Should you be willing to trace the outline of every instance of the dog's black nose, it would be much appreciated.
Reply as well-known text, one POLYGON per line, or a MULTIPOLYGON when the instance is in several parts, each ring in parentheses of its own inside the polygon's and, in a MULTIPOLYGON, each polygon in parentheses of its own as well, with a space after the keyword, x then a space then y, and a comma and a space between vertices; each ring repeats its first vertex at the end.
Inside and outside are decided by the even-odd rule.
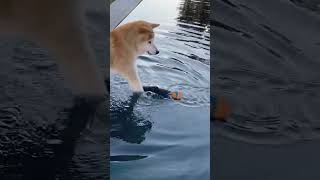
POLYGON ((159 54, 159 51, 157 49, 156 54, 159 54))

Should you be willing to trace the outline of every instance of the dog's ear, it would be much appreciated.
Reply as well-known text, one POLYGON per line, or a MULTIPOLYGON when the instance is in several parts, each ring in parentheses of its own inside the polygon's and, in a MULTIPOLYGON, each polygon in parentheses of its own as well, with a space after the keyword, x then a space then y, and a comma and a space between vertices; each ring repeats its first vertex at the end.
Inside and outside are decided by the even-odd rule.
POLYGON ((160 24, 156 24, 152 23, 151 26, 153 29, 159 26, 160 26, 160 24))
POLYGON ((152 33, 152 31, 150 31, 150 29, 146 27, 140 27, 138 30, 139 33, 141 34, 152 33))

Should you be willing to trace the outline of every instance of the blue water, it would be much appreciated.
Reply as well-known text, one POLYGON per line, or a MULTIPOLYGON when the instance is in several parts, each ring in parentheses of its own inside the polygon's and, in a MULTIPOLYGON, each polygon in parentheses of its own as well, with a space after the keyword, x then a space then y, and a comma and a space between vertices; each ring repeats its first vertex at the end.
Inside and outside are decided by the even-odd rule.
POLYGON ((204 179, 209 179, 210 173, 210 125, 209 121, 210 111, 210 52, 209 1, 167 0, 163 1, 151 0, 144 0, 122 23, 138 20, 144 20, 160 24, 159 28, 155 29, 156 37, 155 42, 160 51, 159 55, 152 56, 144 55, 138 58, 138 69, 143 85, 150 85, 172 90, 182 90, 185 97, 182 101, 175 101, 167 99, 162 99, 153 94, 146 93, 137 99, 132 94, 126 81, 117 75, 111 74, 111 99, 110 103, 111 123, 111 144, 110 148, 111 160, 111 179, 122 180, 147 180, 204 179))

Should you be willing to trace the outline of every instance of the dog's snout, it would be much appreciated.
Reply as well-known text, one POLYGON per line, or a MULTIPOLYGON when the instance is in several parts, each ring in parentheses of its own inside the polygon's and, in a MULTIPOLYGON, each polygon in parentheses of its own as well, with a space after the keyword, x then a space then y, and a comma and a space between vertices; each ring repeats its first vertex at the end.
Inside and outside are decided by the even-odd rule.
POLYGON ((158 51, 157 49, 155 54, 159 54, 160 53, 159 50, 158 51))

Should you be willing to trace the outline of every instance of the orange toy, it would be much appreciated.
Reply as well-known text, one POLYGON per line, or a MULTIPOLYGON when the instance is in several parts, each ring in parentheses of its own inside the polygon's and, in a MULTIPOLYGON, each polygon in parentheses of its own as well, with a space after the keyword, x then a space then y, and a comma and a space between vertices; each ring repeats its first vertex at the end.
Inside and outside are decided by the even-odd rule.
POLYGON ((216 120, 222 121, 226 121, 226 119, 230 116, 231 112, 230 107, 225 98, 223 97, 219 97, 217 100, 217 102, 215 110, 213 119, 216 120))
POLYGON ((180 91, 176 91, 174 92, 170 92, 170 97, 175 100, 181 100, 183 97, 183 93, 180 91))

